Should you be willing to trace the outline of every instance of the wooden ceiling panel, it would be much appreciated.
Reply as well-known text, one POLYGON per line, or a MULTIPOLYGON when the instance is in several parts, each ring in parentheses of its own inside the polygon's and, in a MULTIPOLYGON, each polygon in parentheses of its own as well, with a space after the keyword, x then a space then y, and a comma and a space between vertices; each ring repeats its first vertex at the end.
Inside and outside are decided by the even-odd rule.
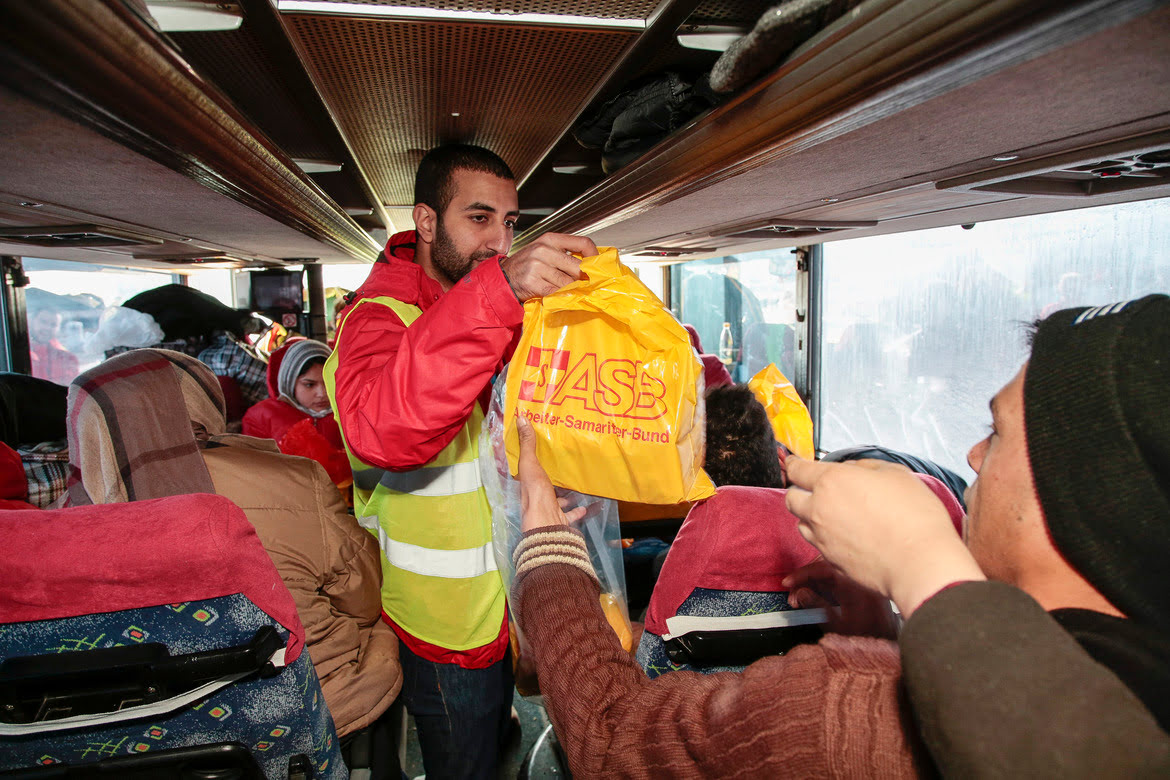
POLYGON ((421 154, 440 143, 460 141, 482 145, 500 154, 522 180, 567 127, 600 80, 635 36, 634 32, 440 22, 412 22, 311 15, 289 15, 285 18, 353 150, 385 205, 413 203, 413 175, 421 154))
POLYGON ((196 69, 227 94, 239 109, 261 128, 292 158, 323 159, 340 159, 339 143, 317 131, 288 81, 250 25, 246 24, 236 30, 208 32, 180 32, 169 34, 196 69))

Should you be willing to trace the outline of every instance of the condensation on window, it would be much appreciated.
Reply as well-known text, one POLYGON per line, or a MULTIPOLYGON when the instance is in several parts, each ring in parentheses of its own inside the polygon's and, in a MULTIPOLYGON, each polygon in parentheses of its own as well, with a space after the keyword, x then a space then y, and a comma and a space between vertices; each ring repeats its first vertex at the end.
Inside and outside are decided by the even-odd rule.
POLYGON ((735 382, 745 382, 770 363, 774 363, 791 380, 794 375, 795 360, 796 262, 792 250, 782 249, 742 254, 675 265, 671 269, 672 311, 682 323, 694 326, 699 335, 702 353, 719 355, 735 382), (728 324, 729 337, 723 335, 724 322, 728 324))
MULTIPOLYGON (((172 283, 170 272, 122 268, 91 264, 24 257, 23 266, 30 283, 25 289, 28 334, 33 376, 67 386, 77 374, 102 362, 109 349, 121 346, 142 346, 162 332, 149 316, 138 312, 119 311, 122 303, 140 292, 172 283)), ((192 286, 202 289, 230 305, 231 280, 226 270, 205 270, 190 275, 192 286)))
POLYGON ((1170 289, 1170 200, 1158 200, 977 224, 970 230, 955 227, 828 243, 824 247, 821 449, 828 450, 863 444, 879 444, 933 460, 970 480, 975 476, 965 462, 968 449, 985 436, 989 422, 988 401, 1020 367, 1027 355, 1027 324, 1063 308, 1107 303, 1170 289))

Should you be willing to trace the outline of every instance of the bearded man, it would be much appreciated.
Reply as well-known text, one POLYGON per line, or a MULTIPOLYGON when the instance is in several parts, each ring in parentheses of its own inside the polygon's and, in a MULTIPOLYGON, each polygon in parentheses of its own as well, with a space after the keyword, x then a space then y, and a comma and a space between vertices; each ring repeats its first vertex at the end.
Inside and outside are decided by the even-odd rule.
POLYGON ((596 247, 586 238, 550 233, 508 257, 519 212, 514 176, 503 160, 485 148, 450 144, 431 150, 420 163, 415 182, 414 230, 395 234, 340 316, 335 349, 323 372, 354 474, 355 509, 360 523, 378 537, 382 553, 383 617, 399 636, 405 706, 416 720, 426 775, 445 778, 494 777, 509 722, 513 688, 504 589, 492 553, 490 509, 478 475, 477 442, 492 379, 512 353, 521 327, 524 300, 552 293, 579 277, 579 257, 596 254, 596 247))

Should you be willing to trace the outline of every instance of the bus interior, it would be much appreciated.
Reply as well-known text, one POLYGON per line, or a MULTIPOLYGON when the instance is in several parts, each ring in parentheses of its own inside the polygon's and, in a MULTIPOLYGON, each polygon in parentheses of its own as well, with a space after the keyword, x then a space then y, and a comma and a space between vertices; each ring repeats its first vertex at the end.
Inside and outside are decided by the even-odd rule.
POLYGON ((322 340, 329 329, 325 288, 355 288, 392 233, 410 229, 414 170, 425 151, 444 142, 476 143, 500 154, 516 174, 521 212, 514 249, 548 232, 580 234, 614 248, 681 321, 695 326, 708 353, 723 345, 734 381, 743 382, 768 363, 777 363, 809 404, 819 451, 878 442, 930 458, 970 479, 964 453, 980 437, 985 401, 1016 369, 1023 353, 1019 327, 1059 304, 1099 304, 1170 288, 1170 4, 1162 0, 825 0, 812 19, 766 21, 779 0, 152 0, 0 0, 0 245, 4 336, 0 369, 29 373, 29 318, 38 294, 103 297, 87 315, 65 316, 62 328, 80 338, 96 329, 101 307, 171 280, 207 289, 233 306, 249 306, 248 277, 289 270, 308 289, 289 325, 322 340), (622 117, 658 98, 642 125, 618 138, 622 117), (77 289, 53 291, 53 273, 82 278, 77 289))

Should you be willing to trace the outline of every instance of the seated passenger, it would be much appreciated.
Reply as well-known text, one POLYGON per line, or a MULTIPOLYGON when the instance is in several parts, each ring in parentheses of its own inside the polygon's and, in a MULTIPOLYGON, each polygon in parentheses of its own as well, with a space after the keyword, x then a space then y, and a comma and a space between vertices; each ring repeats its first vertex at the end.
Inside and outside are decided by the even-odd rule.
POLYGON ((784 488, 787 484, 774 433, 765 408, 745 384, 713 387, 706 392, 706 446, 704 468, 716 486, 731 485, 771 488, 784 488))
POLYGON ((319 341, 297 338, 288 342, 271 355, 267 370, 267 386, 269 397, 248 409, 243 418, 243 431, 245 435, 275 440, 283 453, 310 458, 320 462, 336 485, 346 486, 352 483, 351 470, 343 448, 340 431, 332 412, 322 375, 322 369, 331 349, 319 341))
POLYGON ((339 494, 319 465, 310 460, 280 454, 269 440, 225 433, 224 406, 219 384, 210 370, 194 358, 168 350, 146 349, 123 353, 80 375, 70 388, 68 417, 71 465, 79 478, 69 486, 72 505, 113 503, 193 493, 216 493, 230 499, 245 512, 295 600, 307 637, 307 644, 340 737, 370 724, 390 706, 402 684, 395 635, 380 618, 380 562, 376 540, 348 515, 339 494))
MULTIPOLYGON (((913 626, 918 605, 949 594, 948 584, 992 577, 1019 588, 1037 601, 1083 649, 1122 680, 1165 729, 1170 721, 1170 571, 1164 564, 1170 549, 1170 428, 1165 410, 1170 400, 1170 297, 1156 295, 1114 306, 1060 311, 1039 325, 1030 360, 992 401, 993 430, 968 456, 979 477, 970 489, 966 545, 952 532, 938 499, 902 468, 889 465, 822 464, 790 458, 788 504, 801 518, 800 531, 835 563, 855 569, 879 546, 901 547, 906 555, 923 556, 924 548, 900 533, 875 537, 855 532, 880 514, 883 528, 901 528, 904 518, 928 518, 937 539, 917 576, 888 583, 861 579, 861 584, 891 593, 913 626)), ((680 672, 649 680, 622 649, 599 608, 597 583, 580 536, 565 526, 584 511, 561 512, 550 481, 536 458, 531 427, 521 420, 520 476, 525 512, 511 607, 534 655, 546 706, 574 775, 713 775, 722 773, 904 776, 934 772, 905 701, 897 645, 887 640, 827 634, 821 641, 751 665, 743 673, 709 676, 680 672)), ((1089 755, 1112 777, 1165 771, 1167 754, 1150 752, 1151 719, 1136 729, 1132 707, 1104 712, 1074 725, 1089 755)), ((1045 756, 1053 772, 1067 770, 1043 739, 1025 742, 985 720, 973 743, 998 751, 1006 765, 1045 756)), ((1056 692, 1032 699, 1037 722, 1069 721, 1050 707, 1075 700, 1056 692)), ((964 658, 933 658, 943 677, 964 658)), ((935 745, 945 759, 946 741, 935 745)))
POLYGON ((217 375, 230 377, 236 381, 246 408, 264 400, 267 369, 264 362, 257 357, 251 349, 231 332, 222 330, 212 333, 210 346, 200 352, 198 358, 217 375))
POLYGON ((218 376, 231 377, 239 387, 245 407, 265 399, 265 363, 244 339, 247 333, 260 323, 248 312, 237 310, 227 306, 208 294, 186 285, 167 284, 131 296, 123 305, 128 308, 149 314, 163 331, 166 346, 196 356, 218 376))
POLYGON ((728 370, 717 355, 704 353, 702 347, 699 335, 696 328, 691 325, 684 325, 690 338, 691 345, 699 355, 704 367, 704 377, 705 387, 709 389, 720 386, 732 384, 732 379, 728 370))

